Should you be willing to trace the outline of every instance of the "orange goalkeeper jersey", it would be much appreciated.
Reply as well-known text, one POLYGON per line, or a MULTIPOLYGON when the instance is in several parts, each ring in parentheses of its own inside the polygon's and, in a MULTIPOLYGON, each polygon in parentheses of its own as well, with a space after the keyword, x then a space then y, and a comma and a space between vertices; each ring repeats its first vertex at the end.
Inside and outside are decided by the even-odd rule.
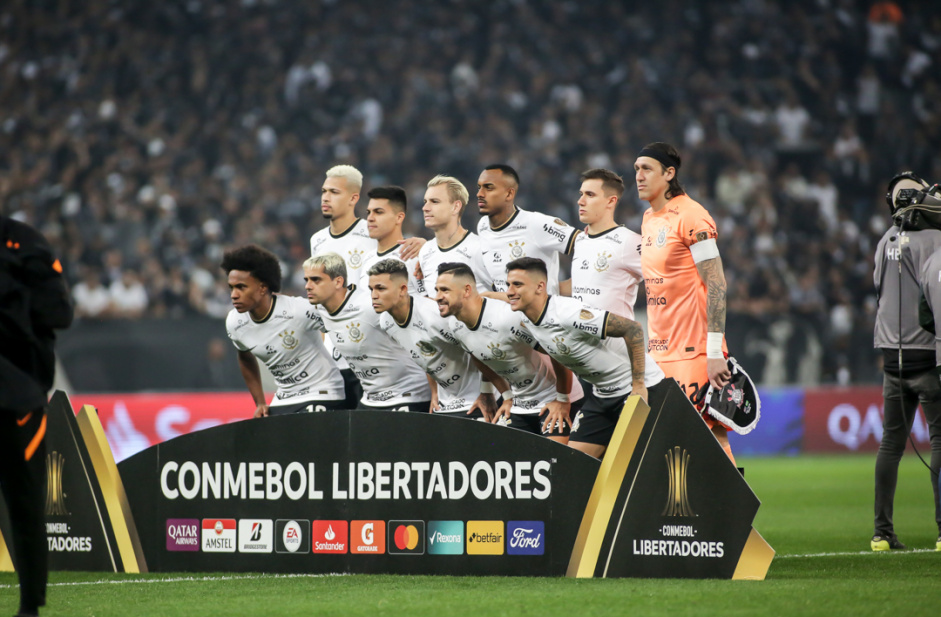
MULTIPOLYGON (((706 288, 700 277, 689 247, 699 241, 718 238, 714 220, 700 204, 684 194, 670 199, 658 213, 648 208, 643 217, 641 261, 647 298, 648 348, 651 355, 658 363, 693 358, 706 352, 707 317, 706 312, 706 288)), ((723 352, 727 347, 723 339, 723 352)))

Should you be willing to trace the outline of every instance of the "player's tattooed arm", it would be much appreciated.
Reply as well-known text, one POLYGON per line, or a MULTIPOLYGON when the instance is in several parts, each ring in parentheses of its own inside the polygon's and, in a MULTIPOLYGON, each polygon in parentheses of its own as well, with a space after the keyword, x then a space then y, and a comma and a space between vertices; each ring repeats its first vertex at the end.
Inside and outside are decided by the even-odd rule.
POLYGON ((607 317, 605 333, 609 337, 622 337, 627 346, 631 367, 633 380, 636 388, 638 384, 642 387, 644 382, 645 366, 645 340, 643 328, 637 321, 609 312, 607 317))
POLYGON ((697 269, 702 280, 706 287, 706 294, 707 332, 725 332, 726 312, 726 297, 727 285, 720 256, 697 263, 697 269))

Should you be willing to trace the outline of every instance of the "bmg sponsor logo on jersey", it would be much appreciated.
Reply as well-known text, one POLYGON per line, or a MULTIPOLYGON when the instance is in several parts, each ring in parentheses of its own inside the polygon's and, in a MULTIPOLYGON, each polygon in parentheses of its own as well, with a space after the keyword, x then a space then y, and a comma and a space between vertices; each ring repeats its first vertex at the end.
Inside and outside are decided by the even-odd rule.
POLYGON ((467 521, 467 555, 504 555, 504 526, 503 521, 467 521))
POLYGON ((428 527, 428 553, 432 555, 462 555, 464 552, 464 525, 462 521, 430 521, 428 527))
POLYGON ((260 520, 256 519, 240 519, 238 523, 238 551, 242 553, 271 553, 273 550, 273 534, 274 528, 273 521, 269 519, 260 520))
POLYGON ((236 519, 202 519, 202 548, 203 552, 230 552, 234 553, 236 550, 236 519))
POLYGON ((348 552, 348 525, 347 521, 337 520, 313 520, 311 539, 312 538, 313 553, 318 554, 344 554, 348 552))
POLYGON ((166 547, 168 551, 199 551, 200 547, 200 538, 199 533, 200 521, 197 519, 167 519, 166 524, 166 547))
POLYGON ((386 551, 385 534, 385 521, 362 521, 353 520, 350 526, 350 553, 355 554, 384 554, 386 551))
POLYGON ((508 521, 507 526, 507 555, 543 555, 545 548, 545 530, 543 521, 508 521))
POLYGON ((275 553, 286 553, 305 554, 310 552, 310 537, 309 532, 310 526, 310 521, 302 519, 280 519, 275 521, 275 553))
POLYGON ((419 555, 424 554, 425 525, 424 521, 394 521, 389 521, 388 530, 389 535, 388 540, 388 553, 400 555, 419 555))

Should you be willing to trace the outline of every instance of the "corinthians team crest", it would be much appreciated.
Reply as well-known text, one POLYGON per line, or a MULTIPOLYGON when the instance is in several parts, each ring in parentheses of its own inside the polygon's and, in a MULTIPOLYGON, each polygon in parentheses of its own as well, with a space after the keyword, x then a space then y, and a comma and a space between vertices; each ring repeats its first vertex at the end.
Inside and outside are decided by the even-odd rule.
POLYGON ((353 322, 346 326, 350 340, 355 343, 359 343, 363 340, 364 336, 363 332, 360 329, 360 324, 356 322, 353 322))
POLYGON ((417 345, 422 355, 427 356, 432 356, 438 351, 435 347, 428 343, 424 341, 419 341, 417 345))
POLYGON ((494 359, 501 360, 506 357, 506 353, 501 349, 499 343, 490 343, 488 346, 494 359))
POLYGON ((293 330, 289 331, 286 328, 283 332, 279 333, 279 337, 281 337, 283 347, 288 350, 292 350, 296 348, 299 344, 299 340, 293 336, 294 332, 293 330))
POLYGON ((666 242, 667 226, 660 227, 660 229, 656 239, 656 248, 663 248, 666 242))
POLYGON ((348 262, 351 268, 358 268, 362 266, 363 260, 363 251, 356 249, 352 249, 354 250, 349 251, 349 257, 348 262))
POLYGON ((525 256, 525 251, 523 247, 526 243, 522 241, 517 241, 509 243, 511 256, 514 260, 525 256))
POLYGON ((555 343, 559 353, 567 355, 570 351, 570 349, 564 342, 564 337, 561 335, 557 335, 551 340, 555 343))
POLYGON ((596 259, 594 266, 597 272, 604 272, 609 268, 610 264, 611 254, 603 251, 604 252, 599 253, 596 259))

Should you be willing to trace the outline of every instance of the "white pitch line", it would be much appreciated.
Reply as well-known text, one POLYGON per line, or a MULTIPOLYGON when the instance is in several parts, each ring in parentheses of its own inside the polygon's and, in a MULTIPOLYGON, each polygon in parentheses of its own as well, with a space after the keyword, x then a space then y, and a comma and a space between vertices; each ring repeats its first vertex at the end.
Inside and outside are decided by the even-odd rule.
MULTIPOLYGON (((205 581, 250 580, 278 578, 316 578, 340 576, 347 576, 343 573, 332 573, 328 574, 262 574, 256 575, 204 577, 193 576, 169 578, 102 580, 92 581, 49 583, 49 587, 65 586, 110 585, 142 583, 200 582, 205 581)), ((0 589, 18 588, 18 585, 0 584, 0 589)))
POLYGON ((935 552, 935 549, 910 549, 912 550, 894 551, 875 551, 837 552, 806 554, 780 554, 775 556, 775 559, 796 558, 809 558, 822 557, 845 556, 874 555, 883 553, 901 555, 915 553, 935 552))

